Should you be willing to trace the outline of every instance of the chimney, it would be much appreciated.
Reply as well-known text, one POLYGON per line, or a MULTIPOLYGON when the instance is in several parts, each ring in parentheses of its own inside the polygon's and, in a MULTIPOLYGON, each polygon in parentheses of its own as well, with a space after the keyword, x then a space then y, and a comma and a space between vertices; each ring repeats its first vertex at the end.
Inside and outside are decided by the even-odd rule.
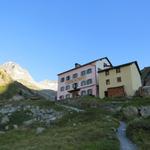
POLYGON ((80 64, 76 63, 75 64, 75 68, 77 68, 81 66, 80 64))

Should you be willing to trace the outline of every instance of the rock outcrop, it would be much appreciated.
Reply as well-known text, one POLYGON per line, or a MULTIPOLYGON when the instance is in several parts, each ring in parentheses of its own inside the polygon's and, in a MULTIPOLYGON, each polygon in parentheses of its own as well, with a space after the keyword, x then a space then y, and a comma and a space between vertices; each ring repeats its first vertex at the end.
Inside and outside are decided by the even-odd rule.
POLYGON ((150 106, 143 106, 140 108, 140 112, 141 116, 145 118, 150 116, 150 106))
MULTIPOLYGON (((0 107, 0 131, 2 127, 4 131, 5 130, 13 129, 11 128, 17 129, 21 126, 25 127, 26 128, 31 127, 34 123, 38 123, 43 124, 46 126, 50 126, 54 121, 62 117, 63 115, 63 113, 55 110, 51 108, 52 109, 41 108, 38 106, 22 104, 15 105, 9 104, 0 107)), ((42 132, 40 129, 36 132, 40 133, 42 132)))
POLYGON ((142 75, 141 76, 142 78, 142 82, 143 86, 150 86, 150 67, 146 67, 142 70, 141 71, 142 75))
POLYGON ((128 107, 123 108, 123 115, 127 118, 134 117, 138 116, 138 109, 136 107, 132 106, 128 106, 128 107))

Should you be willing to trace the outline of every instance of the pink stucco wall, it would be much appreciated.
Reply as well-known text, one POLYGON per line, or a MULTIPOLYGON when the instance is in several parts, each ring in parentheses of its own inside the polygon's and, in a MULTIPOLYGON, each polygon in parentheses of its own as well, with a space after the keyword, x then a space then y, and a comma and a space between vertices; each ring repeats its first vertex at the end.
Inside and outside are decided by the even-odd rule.
POLYGON ((97 82, 96 79, 97 78, 96 75, 96 68, 95 64, 97 63, 94 63, 90 64, 86 66, 80 68, 76 68, 75 70, 59 75, 58 80, 59 84, 58 85, 58 92, 57 96, 59 100, 59 97, 63 95, 64 97, 68 94, 70 94, 67 90, 61 91, 60 90, 61 87, 67 87, 65 86, 70 85, 70 90, 72 89, 73 91, 72 84, 76 82, 75 81, 71 83, 70 84, 66 82, 66 79, 64 82, 60 82, 61 78, 63 78, 64 76, 65 80, 67 76, 69 76, 72 78, 69 80, 73 80, 72 77, 73 74, 78 73, 78 77, 77 79, 81 77, 81 72, 85 70, 92 69, 92 73, 88 74, 87 74, 82 78, 84 79, 79 79, 81 80, 77 82, 78 84, 78 88, 80 88, 79 94, 81 94, 81 91, 84 90, 92 89, 93 93, 93 95, 97 96, 95 95, 97 94, 97 90, 96 88, 98 83, 95 82, 97 82), (87 81, 88 79, 92 79, 92 84, 84 86, 81 86, 81 82, 84 80, 87 81))
POLYGON ((110 68, 112 66, 109 60, 105 57, 106 58, 99 59, 90 63, 86 64, 87 65, 82 65, 81 67, 73 69, 69 71, 62 73, 58 75, 58 86, 57 99, 59 100, 61 95, 62 96, 65 98, 67 94, 70 94, 71 91, 69 90, 75 90, 72 88, 72 84, 74 83, 78 83, 78 87, 79 92, 78 93, 80 97, 81 93, 83 90, 87 92, 87 90, 91 89, 92 91, 92 95, 97 96, 98 96, 98 88, 97 90, 98 84, 98 71, 101 70, 108 68, 110 68), (81 82, 83 81, 87 81, 88 79, 92 79, 92 83, 88 85, 82 86, 81 87, 81 82), (86 70, 87 71, 88 69, 92 69, 92 73, 88 74, 87 74, 83 77, 81 76, 81 72, 86 70), (68 90, 61 91, 60 88, 63 87, 67 87, 65 86, 70 85, 71 88, 68 90), (72 75, 76 73, 78 73, 78 78, 73 80, 72 75), (66 81, 66 77, 69 76, 71 77, 70 81, 66 81), (61 78, 65 77, 65 82, 60 82, 61 78), (78 79, 78 82, 77 81, 78 79), (69 82, 71 83, 68 83, 69 82))

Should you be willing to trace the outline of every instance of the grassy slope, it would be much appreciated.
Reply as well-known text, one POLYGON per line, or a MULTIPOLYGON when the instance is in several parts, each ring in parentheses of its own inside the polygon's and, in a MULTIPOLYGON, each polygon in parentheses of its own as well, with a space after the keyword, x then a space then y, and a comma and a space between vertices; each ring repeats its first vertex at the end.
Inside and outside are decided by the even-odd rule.
POLYGON ((1 145, 0 149, 5 150, 9 149, 14 150, 27 150, 32 149, 39 150, 44 149, 42 150, 47 150, 51 149, 56 150, 60 149, 65 150, 86 150, 99 150, 97 149, 106 150, 119 150, 119 144, 114 135, 114 131, 112 130, 112 126, 116 126, 118 125, 114 121, 110 122, 108 122, 103 118, 100 117, 101 120, 95 121, 95 119, 87 117, 88 114, 84 114, 80 115, 75 113, 73 113, 62 120, 56 125, 51 128, 50 128, 44 133, 42 135, 36 136, 33 130, 23 131, 11 131, 2 137, 0 137, 0 145, 1 145))
MULTIPOLYGON (((138 119, 140 118, 132 118, 132 121, 131 118, 126 118, 126 120, 128 123, 127 134, 130 139, 135 143, 137 144, 140 150, 149 150, 150 148, 150 118, 144 119, 145 118, 138 119)), ((80 98, 76 100, 77 102, 78 103, 74 102, 68 104, 72 106, 77 106, 81 108, 86 105, 88 107, 92 107, 96 106, 100 108, 103 108, 103 106, 108 105, 116 104, 119 108, 120 105, 123 109, 123 107, 133 106, 137 107, 144 106, 150 106, 150 98, 141 98, 137 97, 130 99, 120 98, 115 99, 117 98, 107 99, 101 100, 97 98, 98 99, 86 97, 81 99, 80 98)), ((119 113, 112 115, 116 118, 120 119, 124 118, 124 117, 121 111, 119 113)), ((63 103, 67 103, 66 101, 63 103)))
POLYGON ((149 150, 150 148, 150 118, 145 118, 147 119, 140 119, 130 122, 127 129, 127 135, 139 146, 140 150, 149 150))
MULTIPOLYGON (((10 150, 10 146, 12 150, 50 150, 48 149, 57 150, 93 150, 99 150, 97 149, 106 150, 119 150, 119 143, 116 137, 115 133, 114 128, 117 128, 118 124, 118 122, 106 111, 98 109, 91 109, 85 108, 86 110, 85 112, 79 113, 66 110, 65 111, 65 116, 54 124, 49 128, 42 134, 37 136, 35 133, 35 129, 21 129, 17 131, 15 130, 8 131, 5 135, 0 135, 0 150, 10 150)), ((28 100, 27 102, 28 104, 37 105, 44 108, 44 107, 49 108, 61 109, 53 103, 50 103, 46 102, 42 103, 39 99, 39 101, 32 101, 28 100)))
MULTIPOLYGON (((119 150, 119 143, 116 138, 116 134, 114 129, 118 127, 118 121, 114 118, 117 116, 107 111, 101 106, 105 105, 113 104, 117 102, 117 105, 120 106, 126 107, 130 105, 138 106, 149 105, 150 103, 150 99, 146 99, 136 98, 133 100, 125 100, 124 98, 122 102, 120 99, 109 99, 101 100, 97 98, 85 97, 80 99, 76 99, 76 102, 68 103, 70 102, 63 102, 68 105, 75 106, 87 111, 79 113, 65 110, 59 106, 56 106, 54 102, 42 101, 41 100, 35 101, 26 100, 20 102, 22 103, 39 106, 43 108, 55 108, 53 109, 64 111, 65 116, 54 124, 49 128, 42 134, 37 136, 35 133, 35 128, 30 129, 26 129, 12 130, 8 132, 3 135, 0 135, 0 150, 10 150, 10 146, 12 150, 50 150, 48 149, 57 150, 115 150, 119 150), (100 106, 99 108, 91 108, 96 106, 100 106)), ((149 119, 144 119, 138 120, 138 123, 134 122, 130 122, 128 129, 128 136, 136 143, 140 146, 141 150, 148 150, 150 137, 149 130, 145 130, 145 127, 142 126, 150 123, 149 119), (135 128, 135 126, 142 123, 144 124, 135 128)))

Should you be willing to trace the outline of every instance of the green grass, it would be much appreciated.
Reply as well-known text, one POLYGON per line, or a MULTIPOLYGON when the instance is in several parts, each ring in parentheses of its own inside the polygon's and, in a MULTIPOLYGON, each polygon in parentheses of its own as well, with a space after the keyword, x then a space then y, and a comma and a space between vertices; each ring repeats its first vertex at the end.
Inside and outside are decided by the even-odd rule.
POLYGON ((0 86, 0 94, 2 94, 7 91, 7 88, 9 87, 5 86, 0 86))
POLYGON ((8 99, 13 97, 11 96, 15 96, 14 95, 19 93, 20 90, 19 89, 16 84, 17 83, 13 83, 5 86, 0 86, 0 102, 2 103, 8 99))
POLYGON ((127 134, 130 139, 131 139, 139 146, 140 150, 149 150, 150 146, 150 116, 149 118, 141 119, 143 118, 139 119, 138 119, 129 123, 127 130, 127 134))
MULTIPOLYGON (((71 106, 74 106, 78 108, 81 108, 85 110, 84 112, 75 112, 70 110, 66 110, 66 109, 60 106, 56 105, 58 103, 44 100, 25 100, 17 102, 11 102, 14 106, 19 104, 36 106, 47 109, 52 108, 56 110, 64 112, 64 117, 58 120, 54 123, 41 134, 37 136, 35 131, 37 126, 27 129, 21 128, 18 130, 11 130, 7 132, 3 135, 0 135, 0 150, 17 150, 119 150, 119 142, 117 138, 116 139, 116 134, 115 129, 119 127, 119 122, 118 117, 120 114, 114 114, 108 111, 102 106, 107 105, 112 105, 115 103, 117 106, 126 107, 130 105, 137 106, 149 105, 150 98, 143 99, 139 98, 134 98, 133 100, 125 99, 104 99, 102 100, 98 98, 90 97, 85 97, 72 100, 69 101, 67 100, 61 103, 71 106)), ((128 127, 128 136, 143 150, 148 150, 149 146, 150 136, 149 128, 150 120, 150 119, 144 119, 138 120, 131 122, 128 127)), ((18 120, 18 117, 24 118, 24 114, 16 113, 13 120, 22 121, 18 120)))
POLYGON ((97 97, 97 98, 89 96, 84 96, 86 97, 82 97, 75 99, 67 99, 60 102, 61 103, 66 104, 72 106, 74 106, 82 108, 89 107, 89 109, 92 105, 93 107, 96 106, 98 107, 104 104, 113 104, 115 103, 121 106, 122 106, 126 107, 131 105, 134 106, 143 106, 150 105, 150 97, 144 98, 146 97, 141 97, 125 98, 127 97, 119 98, 107 98, 101 99, 97 97))
POLYGON ((51 150, 49 149, 56 150, 100 150, 98 149, 105 150, 119 150, 119 143, 116 137, 116 134, 113 128, 117 128, 118 124, 118 123, 115 119, 110 116, 108 112, 100 110, 90 109, 85 112, 80 113, 74 112, 69 112, 61 119, 54 124, 49 128, 42 134, 37 136, 35 133, 35 129, 20 129, 19 131, 13 130, 10 131, 3 135, 0 135, 0 150, 10 150, 10 146, 12 150, 51 150))
POLYGON ((27 111, 20 110, 22 111, 17 111, 12 114, 10 118, 10 121, 9 125, 11 125, 11 126, 15 124, 20 125, 22 125, 24 121, 26 121, 32 119, 31 115, 29 115, 27 114, 31 112, 26 110, 27 111))

